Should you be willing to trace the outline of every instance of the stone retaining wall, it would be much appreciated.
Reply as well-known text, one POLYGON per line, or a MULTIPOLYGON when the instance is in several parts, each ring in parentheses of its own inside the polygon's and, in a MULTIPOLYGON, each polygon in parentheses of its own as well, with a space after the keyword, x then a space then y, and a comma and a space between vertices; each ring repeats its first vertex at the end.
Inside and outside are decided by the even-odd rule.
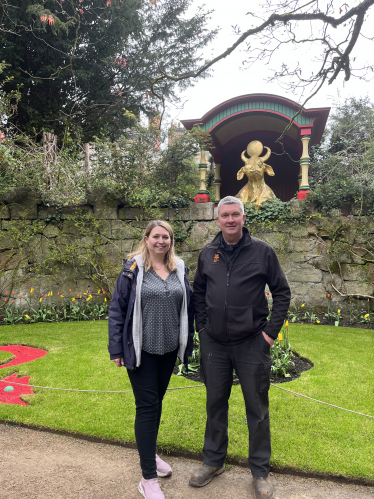
MULTIPOLYGON (((119 201, 106 199, 102 190, 92 193, 86 205, 59 209, 42 205, 40 201, 25 190, 18 189, 9 194, 0 212, 1 225, 0 238, 0 292, 3 299, 14 291, 16 296, 28 296, 31 288, 35 288, 35 295, 49 292, 66 294, 70 293, 95 292, 104 288, 110 296, 125 255, 137 247, 147 222, 144 211, 122 207, 119 201)), ((374 220, 368 217, 340 216, 325 218, 315 214, 306 221, 287 225, 274 223, 263 227, 250 227, 252 234, 270 243, 277 254, 292 290, 292 304, 306 302, 322 311, 327 307, 327 293, 332 293, 335 300, 339 303, 345 300, 367 299, 374 294, 374 220)), ((192 279, 195 270, 200 249, 212 240, 219 231, 216 223, 213 203, 199 204, 191 203, 189 208, 159 210, 158 217, 169 221, 175 227, 177 252, 191 269, 192 279)))

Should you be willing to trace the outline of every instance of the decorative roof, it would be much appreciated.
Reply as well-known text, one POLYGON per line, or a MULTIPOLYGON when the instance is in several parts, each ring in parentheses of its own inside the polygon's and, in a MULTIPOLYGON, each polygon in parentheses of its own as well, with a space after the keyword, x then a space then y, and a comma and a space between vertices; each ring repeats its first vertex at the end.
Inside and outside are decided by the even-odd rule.
POLYGON ((212 109, 199 119, 181 120, 186 129, 191 129, 194 125, 198 124, 212 135, 215 147, 210 151, 217 160, 227 150, 236 143, 246 140, 256 139, 256 135, 278 138, 290 123, 291 118, 295 116, 294 121, 285 132, 284 141, 299 152, 301 151, 301 135, 311 135, 310 146, 320 142, 326 123, 331 108, 322 108, 302 109, 296 117, 295 115, 300 109, 300 105, 290 99, 270 94, 248 94, 227 100, 212 109))

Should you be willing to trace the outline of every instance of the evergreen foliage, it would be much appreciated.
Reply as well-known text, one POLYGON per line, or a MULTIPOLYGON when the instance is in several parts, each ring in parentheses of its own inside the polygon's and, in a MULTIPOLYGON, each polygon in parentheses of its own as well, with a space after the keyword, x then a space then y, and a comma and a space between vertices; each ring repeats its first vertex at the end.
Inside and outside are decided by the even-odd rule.
POLYGON ((197 52, 215 36, 215 31, 207 31, 205 26, 209 13, 200 9, 192 17, 185 13, 193 0, 165 0, 154 5, 145 0, 72 0, 68 1, 42 0, 11 0, 0 4, 0 21, 1 27, 0 61, 4 60, 9 65, 5 70, 5 75, 14 78, 7 81, 4 88, 8 92, 20 87, 22 94, 17 115, 10 120, 24 132, 30 135, 38 134, 42 129, 55 132, 61 140, 66 128, 73 128, 75 134, 81 134, 86 142, 99 133, 104 133, 114 139, 118 138, 131 121, 127 109, 138 115, 142 110, 149 115, 157 115, 157 106, 166 99, 174 99, 177 88, 189 85, 188 80, 180 83, 166 82, 161 83, 154 88, 153 83, 161 71, 178 72, 193 70, 200 61, 197 52))
POLYGON ((366 205, 369 211, 374 211, 374 105, 368 97, 359 99, 353 98, 348 99, 342 104, 337 106, 335 112, 331 115, 322 140, 320 144, 312 148, 309 175, 310 184, 313 191, 313 201, 320 207, 326 211, 343 206, 347 203, 355 203, 359 205, 366 205))

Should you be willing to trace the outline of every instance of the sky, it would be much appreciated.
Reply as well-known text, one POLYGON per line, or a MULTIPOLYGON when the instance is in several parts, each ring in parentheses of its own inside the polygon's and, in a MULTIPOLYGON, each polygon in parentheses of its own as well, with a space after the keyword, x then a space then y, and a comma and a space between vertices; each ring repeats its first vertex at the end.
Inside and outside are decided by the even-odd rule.
MULTIPOLYGON (((170 119, 176 122, 183 119, 201 118, 208 111, 225 100, 245 94, 258 93, 266 93, 279 95, 299 102, 303 101, 301 95, 296 93, 289 93, 276 82, 266 82, 266 78, 283 62, 291 62, 298 58, 302 60, 302 67, 304 72, 318 69, 313 51, 313 47, 302 45, 295 51, 288 45, 281 50, 277 52, 270 64, 260 62, 248 69, 242 70, 241 62, 246 59, 246 55, 242 48, 238 47, 230 56, 216 64, 211 77, 196 82, 195 86, 185 90, 180 96, 184 107, 174 106, 169 109, 170 119)), ((257 25, 262 22, 246 13, 255 6, 257 15, 259 3, 250 0, 206 0, 205 4, 208 9, 215 9, 210 20, 210 27, 220 27, 219 34, 211 46, 205 49, 204 57, 209 58, 217 55, 233 44, 237 38, 233 31, 232 26, 239 25, 243 33, 252 25, 257 25)), ((347 83, 341 75, 332 85, 327 85, 314 97, 306 104, 306 108, 321 107, 331 107, 349 97, 364 97, 368 95, 374 102, 374 78, 370 82, 366 82, 352 76, 347 83)), ((373 35, 372 28, 374 21, 374 6, 368 16, 361 31, 364 36, 360 36, 355 50, 356 60, 353 64, 360 67, 374 55, 374 40, 369 40, 373 35)), ((303 25, 303 37, 309 37, 308 27, 303 25)), ((348 3, 350 7, 357 4, 360 0, 354 0, 348 3)), ((318 43, 314 42, 314 47, 317 54, 319 49, 318 43)), ((343 2, 333 1, 340 6, 343 2)), ((335 30, 334 35, 340 34, 335 30)))

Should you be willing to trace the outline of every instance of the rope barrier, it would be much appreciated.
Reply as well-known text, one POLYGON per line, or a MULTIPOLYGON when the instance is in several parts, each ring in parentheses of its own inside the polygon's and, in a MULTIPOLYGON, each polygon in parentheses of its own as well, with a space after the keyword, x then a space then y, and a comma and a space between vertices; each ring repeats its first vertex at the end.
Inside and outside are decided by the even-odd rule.
POLYGON ((374 419, 374 416, 368 415, 354 411, 347 409, 331 404, 312 398, 292 391, 273 384, 271 382, 271 386, 285 391, 304 398, 314 401, 318 403, 326 405, 335 408, 348 412, 358 415, 360 415, 369 418, 374 419))
MULTIPOLYGON (((123 391, 121 390, 116 391, 100 390, 90 390, 68 389, 62 388, 46 387, 35 385, 22 384, 13 382, 10 384, 15 385, 29 387, 42 389, 60 391, 74 392, 95 393, 133 393, 132 389, 123 391)), ((325 405, 341 410, 365 417, 372 419, 374 419, 374 416, 369 415, 358 412, 340 407, 329 403, 324 402, 296 392, 286 389, 272 383, 271 382, 271 386, 303 398, 325 405)), ((205 386, 204 384, 199 384, 201 385, 197 385, 182 387, 174 387, 166 389, 169 391, 186 389, 197 388, 205 386)))
MULTIPOLYGON (((59 388, 39 386, 37 385, 23 384, 17 383, 12 381, 10 384, 15 385, 36 388, 50 390, 61 391, 74 392, 97 393, 133 393, 133 390, 124 390, 126 391, 120 390, 116 391, 100 390, 89 390, 71 389, 59 388)), ((194 388, 206 386, 203 384, 199 385, 190 386, 182 387, 177 387, 169 388, 166 390, 178 390, 190 388, 194 388)))

